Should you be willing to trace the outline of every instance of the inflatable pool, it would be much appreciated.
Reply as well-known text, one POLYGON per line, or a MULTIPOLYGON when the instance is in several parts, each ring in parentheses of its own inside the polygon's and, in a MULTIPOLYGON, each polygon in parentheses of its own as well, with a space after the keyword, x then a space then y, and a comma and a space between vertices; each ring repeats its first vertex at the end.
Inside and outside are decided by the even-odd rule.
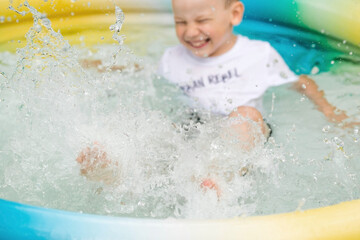
MULTIPOLYGON (((2 239, 360 239, 360 200, 355 200, 328 207, 291 213, 256 217, 242 217, 225 220, 208 220, 204 221, 182 220, 160 220, 98 216, 43 208, 2 200, 0 200, 0 235, 2 239)), ((244 0, 246 15, 244 21, 235 31, 253 38, 269 40, 284 57, 292 69, 298 73, 305 73, 325 71, 340 67, 343 61, 358 63, 360 59, 360 19, 358 15, 360 8, 360 2, 348 0, 340 2, 336 1, 285 0, 277 1, 275 9, 272 2, 264 0, 244 0)), ((112 42, 109 26, 114 22, 114 8, 113 1, 105 1, 59 0, 57 1, 28 1, 31 6, 46 14, 52 22, 53 28, 59 30, 71 44, 94 44, 112 42)), ((159 24, 172 25, 170 0, 149 1, 143 0, 120 0, 115 3, 122 8, 129 23, 128 31, 124 25, 125 34, 136 24, 159 24)), ((24 44, 24 35, 32 25, 33 20, 30 14, 22 15, 10 10, 8 1, 0 1, 0 51, 13 51, 24 44)), ((26 9, 19 6, 21 2, 13 0, 11 5, 20 13, 26 9)))
POLYGON ((212 221, 168 220, 158 220, 127 218, 119 218, 90 215, 66 212, 29 206, 1 200, 0 232, 3 239, 130 239, 215 239, 300 239, 358 239, 360 234, 360 216, 356 213, 360 212, 360 200, 314 210, 269 216, 241 218, 212 221))

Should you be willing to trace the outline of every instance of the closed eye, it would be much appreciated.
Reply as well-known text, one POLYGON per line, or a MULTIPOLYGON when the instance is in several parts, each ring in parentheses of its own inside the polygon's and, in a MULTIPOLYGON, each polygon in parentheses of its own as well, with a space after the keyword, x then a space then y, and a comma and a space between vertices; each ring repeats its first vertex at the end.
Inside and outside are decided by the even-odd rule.
POLYGON ((211 20, 210 18, 204 18, 206 19, 201 19, 197 20, 197 22, 202 23, 203 23, 207 22, 211 20))
POLYGON ((185 24, 187 23, 184 21, 175 21, 175 24, 179 24, 177 25, 182 24, 180 25, 185 24))

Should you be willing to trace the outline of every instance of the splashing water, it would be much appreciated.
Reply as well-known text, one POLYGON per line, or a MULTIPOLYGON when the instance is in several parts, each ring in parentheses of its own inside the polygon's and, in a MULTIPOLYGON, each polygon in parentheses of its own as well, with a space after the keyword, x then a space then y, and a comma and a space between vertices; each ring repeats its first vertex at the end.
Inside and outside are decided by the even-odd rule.
MULTIPOLYGON (((223 118, 198 109, 198 113, 205 124, 197 123, 191 119, 192 110, 188 106, 188 101, 177 88, 155 74, 156 59, 161 55, 161 51, 151 58, 141 58, 133 54, 130 48, 123 45, 124 36, 120 34, 125 14, 116 6, 116 23, 110 27, 119 46, 99 46, 94 50, 71 47, 59 33, 54 32, 47 17, 25 3, 34 18, 34 25, 26 35, 27 47, 18 50, 16 54, 0 53, 1 68, 0 123, 1 128, 0 143, 0 197, 7 199, 40 206, 107 215, 162 218, 170 217, 185 218, 221 218, 245 215, 267 214, 327 205, 360 197, 358 172, 360 165, 357 160, 360 154, 358 148, 358 130, 347 131, 325 122, 317 112, 311 109, 310 103, 299 100, 301 96, 290 94, 286 86, 271 90, 265 97, 265 102, 272 111, 268 119, 273 125, 275 136, 264 145, 260 144, 252 152, 245 152, 240 149, 237 142, 223 136, 222 132, 232 123, 223 118), (93 181, 81 175, 76 158, 83 149, 93 144, 97 141, 112 161, 111 170, 102 174, 110 175, 117 180, 108 185, 105 181, 93 181), (202 179, 213 179, 221 190, 221 198, 214 190, 201 188, 202 179), (101 64, 92 68, 83 68, 81 62, 94 59, 101 60, 101 64), (313 117, 307 119, 304 112, 310 113, 313 117), (288 101, 279 102, 280 96, 288 101)), ((345 110, 352 98, 336 93, 334 98, 345 110)), ((359 76, 342 76, 337 78, 351 78, 352 84, 347 91, 359 85, 359 76)), ((319 82, 325 84, 334 77, 325 74, 319 77, 319 82)))
POLYGON ((114 32, 112 38, 116 41, 121 45, 123 44, 125 38, 124 35, 120 34, 120 32, 122 28, 123 23, 125 19, 125 16, 123 12, 120 7, 116 6, 115 5, 115 10, 116 22, 115 24, 110 26, 110 30, 114 32))

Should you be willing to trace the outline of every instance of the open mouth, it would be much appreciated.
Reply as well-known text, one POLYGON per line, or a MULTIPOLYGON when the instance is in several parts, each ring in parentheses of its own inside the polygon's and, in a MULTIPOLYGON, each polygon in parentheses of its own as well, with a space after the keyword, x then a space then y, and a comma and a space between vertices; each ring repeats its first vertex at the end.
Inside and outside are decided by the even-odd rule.
POLYGON ((197 41, 188 41, 188 44, 192 47, 197 49, 202 48, 208 44, 210 40, 210 38, 206 38, 205 40, 197 41))

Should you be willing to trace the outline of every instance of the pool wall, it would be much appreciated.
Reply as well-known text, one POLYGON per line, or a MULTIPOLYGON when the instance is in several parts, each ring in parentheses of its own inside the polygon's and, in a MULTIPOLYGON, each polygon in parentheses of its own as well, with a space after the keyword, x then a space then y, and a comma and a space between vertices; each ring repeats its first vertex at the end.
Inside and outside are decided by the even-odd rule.
POLYGON ((206 220, 202 221, 186 220, 174 220, 170 219, 164 220, 123 218, 100 216, 76 213, 36 207, 0 200, 0 239, 119 239, 135 240, 144 239, 154 239, 158 240, 167 239, 206 239, 210 240, 215 239, 231 240, 236 239, 288 239, 297 240, 312 239, 325 240, 340 239, 345 240, 360 238, 360 200, 342 203, 334 206, 305 211, 298 211, 291 213, 268 216, 250 217, 244 217, 225 220, 206 220))

